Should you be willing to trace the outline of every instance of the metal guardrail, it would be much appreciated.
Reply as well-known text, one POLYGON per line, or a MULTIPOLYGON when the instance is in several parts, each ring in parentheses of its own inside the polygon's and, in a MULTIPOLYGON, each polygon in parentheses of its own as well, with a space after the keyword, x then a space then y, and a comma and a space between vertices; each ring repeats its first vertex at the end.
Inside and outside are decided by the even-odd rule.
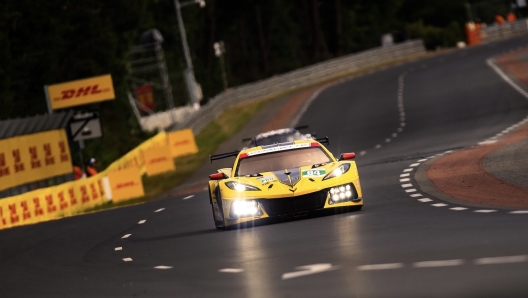
POLYGON ((362 69, 405 58, 415 55, 425 53, 425 48, 422 40, 414 40, 386 47, 380 47, 349 55, 325 61, 266 79, 233 88, 216 96, 203 106, 196 112, 190 115, 176 126, 176 129, 189 128, 193 130, 194 134, 198 134, 211 120, 219 116, 224 109, 244 101, 248 101, 276 95, 308 86, 362 69))
POLYGON ((481 28, 481 39, 483 43, 491 42, 503 39, 511 38, 516 36, 528 34, 528 19, 521 19, 515 22, 508 22, 501 24, 496 24, 489 26, 481 28))

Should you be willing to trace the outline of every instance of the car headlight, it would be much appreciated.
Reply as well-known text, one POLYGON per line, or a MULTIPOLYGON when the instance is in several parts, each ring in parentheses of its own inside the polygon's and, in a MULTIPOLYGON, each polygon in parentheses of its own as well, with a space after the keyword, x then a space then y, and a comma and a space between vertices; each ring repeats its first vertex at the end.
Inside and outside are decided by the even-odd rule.
POLYGON ((253 186, 232 181, 230 181, 225 183, 226 186, 231 189, 234 190, 242 192, 243 191, 259 191, 262 190, 254 186, 253 186))
POLYGON ((322 179, 323 181, 329 179, 340 176, 347 172, 350 168, 350 164, 348 163, 344 163, 330 173, 328 174, 322 179))
POLYGON ((330 197, 330 204, 337 203, 354 200, 357 199, 357 193, 354 186, 351 184, 346 184, 344 185, 340 185, 329 189, 330 197))
POLYGON ((261 210, 260 210, 258 202, 254 200, 237 200, 232 202, 230 211, 231 217, 238 218, 248 217, 261 216, 262 214, 261 210))

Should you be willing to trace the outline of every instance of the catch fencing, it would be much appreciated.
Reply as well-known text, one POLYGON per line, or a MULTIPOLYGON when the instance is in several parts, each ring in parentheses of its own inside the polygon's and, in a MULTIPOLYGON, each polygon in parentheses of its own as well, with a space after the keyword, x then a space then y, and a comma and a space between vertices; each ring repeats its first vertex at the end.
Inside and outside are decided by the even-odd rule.
POLYGON ((484 43, 496 41, 522 35, 528 34, 528 19, 522 19, 515 22, 508 22, 501 24, 496 24, 489 26, 484 27, 480 29, 481 41, 484 43))
POLYGON ((211 120, 219 116, 223 110, 233 105, 246 101, 271 97, 338 77, 363 69, 377 66, 393 61, 400 60, 427 52, 422 40, 413 40, 407 42, 385 47, 380 47, 322 62, 286 73, 252 83, 232 88, 216 96, 212 99, 198 111, 190 115, 176 126, 176 129, 191 128, 196 136, 211 120))

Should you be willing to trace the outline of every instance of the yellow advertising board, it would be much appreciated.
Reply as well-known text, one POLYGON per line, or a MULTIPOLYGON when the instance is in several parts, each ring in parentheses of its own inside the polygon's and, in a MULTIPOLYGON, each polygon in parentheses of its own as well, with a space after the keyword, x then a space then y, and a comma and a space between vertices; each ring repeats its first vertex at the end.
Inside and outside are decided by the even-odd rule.
POLYGON ((137 167, 131 167, 130 168, 112 172, 108 173, 108 177, 110 185, 111 190, 112 200, 114 203, 126 200, 143 196, 144 192, 140 171, 137 167))
POLYGON ((89 104, 102 101, 115 99, 115 96, 111 74, 101 76, 58 84, 47 86, 48 97, 50 102, 50 105, 53 110, 66 108, 81 105, 89 104))
POLYGON ((173 160, 171 156, 170 148, 167 146, 162 146, 160 147, 151 147, 143 151, 146 172, 148 176, 151 176, 169 171, 175 170, 175 166, 173 160))
POLYGON ((172 157, 176 157, 185 155, 189 154, 193 154, 198 152, 198 148, 195 141, 194 135, 191 129, 185 129, 183 130, 175 131, 168 133, 168 140, 171 151, 172 157))
POLYGON ((4 190, 12 187, 57 176, 67 174, 72 172, 71 158, 65 131, 61 129, 49 131, 0 140, 0 190, 4 190))

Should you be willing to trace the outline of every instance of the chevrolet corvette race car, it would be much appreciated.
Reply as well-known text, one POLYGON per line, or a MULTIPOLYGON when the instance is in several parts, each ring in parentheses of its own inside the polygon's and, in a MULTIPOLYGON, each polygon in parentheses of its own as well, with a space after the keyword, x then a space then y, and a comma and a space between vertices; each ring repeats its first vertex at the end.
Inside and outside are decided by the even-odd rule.
POLYGON ((321 143, 328 143, 328 137, 315 140, 302 140, 255 147, 240 151, 210 156, 211 161, 229 157, 236 157, 233 168, 223 168, 209 176, 209 193, 215 225, 219 229, 224 229, 233 225, 265 218, 281 216, 300 216, 306 214, 310 211, 341 207, 350 207, 359 211, 363 205, 359 174, 354 159, 355 153, 343 153, 337 160, 321 143))

